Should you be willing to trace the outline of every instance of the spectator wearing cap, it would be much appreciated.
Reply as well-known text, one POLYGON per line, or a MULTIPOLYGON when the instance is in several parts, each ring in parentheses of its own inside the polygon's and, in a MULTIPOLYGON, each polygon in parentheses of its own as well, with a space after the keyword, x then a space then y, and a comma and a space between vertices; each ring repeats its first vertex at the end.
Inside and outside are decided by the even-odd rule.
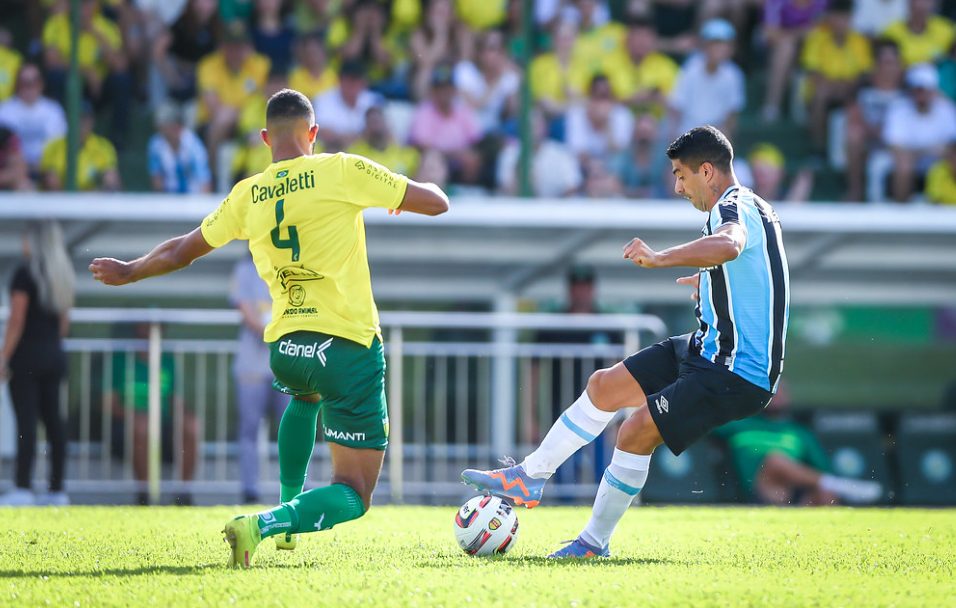
POLYGON ((904 72, 898 48, 892 41, 882 40, 874 44, 875 67, 848 107, 845 136, 846 140, 846 157, 847 187, 846 200, 857 202, 864 200, 865 194, 865 168, 871 153, 884 147, 882 132, 888 109, 896 101, 904 98, 903 85, 904 72))
POLYGON ((159 192, 185 194, 207 193, 211 191, 211 174, 206 151, 202 141, 193 131, 185 127, 181 108, 168 103, 159 108, 156 113, 157 132, 149 139, 147 151, 148 167, 153 190, 159 192))
MULTIPOLYGON (((531 162, 530 178, 533 196, 554 198, 570 196, 579 190, 584 182, 579 161, 567 146, 547 137, 547 123, 540 109, 532 111, 532 124, 533 146, 531 162)), ((509 195, 514 195, 518 193, 517 169, 520 155, 520 142, 512 140, 507 143, 497 158, 496 179, 499 192, 509 195)))
POLYGON ((192 100, 196 95, 197 90, 196 78, 197 66, 202 59, 215 51, 222 26, 218 13, 218 5, 216 0, 190 0, 181 15, 176 19, 168 30, 164 29, 156 37, 152 46, 152 61, 155 69, 151 81, 151 98, 157 103, 169 97, 181 102, 192 100))
POLYGON ((904 64, 908 66, 936 61, 944 56, 949 50, 956 38, 956 30, 952 21, 944 17, 934 14, 936 6, 935 0, 909 0, 909 13, 906 19, 898 21, 890 25, 882 35, 887 38, 896 42, 900 49, 904 64))
POLYGON ((947 144, 943 158, 931 166, 927 175, 925 193, 926 198, 932 203, 948 205, 956 205, 956 139, 947 144))
POLYGON ((731 59, 735 30, 727 20, 713 19, 703 23, 700 33, 703 49, 686 60, 681 68, 674 88, 669 99, 669 105, 672 115, 672 123, 680 133, 698 126, 713 125, 732 138, 735 129, 737 114, 744 109, 745 101, 744 76, 742 71, 731 59))
POLYGON ((338 76, 336 72, 328 63, 323 39, 320 34, 314 33, 301 37, 296 44, 297 66, 289 73, 289 87, 302 93, 312 99, 338 86, 338 76))
POLYGON ((205 57, 199 64, 197 72, 198 86, 201 96, 197 119, 205 138, 210 164, 215 168, 218 148, 234 131, 241 110, 251 98, 263 87, 270 71, 270 62, 268 58, 255 52, 251 45, 247 29, 242 22, 234 21, 227 24, 224 29, 222 46, 219 50, 205 57))
MULTIPOLYGON (((83 108, 80 124, 79 145, 76 174, 77 188, 82 191, 118 191, 121 186, 118 170, 116 150, 109 140, 93 133, 94 117, 92 108, 87 102, 83 108)), ((39 166, 42 174, 43 185, 46 190, 53 191, 63 190, 65 186, 67 163, 67 145, 66 136, 51 140, 44 148, 39 166)))
POLYGON ((608 72, 613 92, 618 99, 635 108, 646 108, 663 109, 668 95, 674 87, 680 67, 671 59, 658 51, 658 39, 652 23, 648 20, 633 20, 628 27, 624 49, 614 56, 613 67, 608 72))
POLYGON ((35 64, 26 63, 21 68, 17 76, 16 91, 15 95, 0 105, 0 125, 4 125, 16 133, 22 148, 23 156, 31 173, 38 176, 40 162, 44 148, 51 140, 64 136, 67 131, 67 121, 63 110, 59 103, 43 95, 44 83, 40 70, 35 64))
POLYGON ((528 75, 532 97, 550 120, 563 115, 569 103, 582 97, 586 91, 588 75, 588 71, 572 61, 572 51, 577 34, 577 25, 568 21, 558 21, 553 29, 552 42, 553 51, 539 54, 531 61, 528 70, 528 75))
POLYGON ((34 186, 30 178, 26 162, 23 156, 19 140, 15 132, 5 126, 0 125, 0 191, 26 191, 33 190, 34 186))
POLYGON ((448 164, 452 181, 470 183, 477 181, 481 168, 481 158, 472 148, 481 138, 480 124, 474 110, 458 96, 454 83, 452 66, 446 65, 437 66, 432 75, 432 85, 427 99, 418 105, 412 117, 409 138, 411 144, 422 149, 425 156, 430 151, 436 151, 443 154, 448 164))
POLYGON ((283 0, 255 0, 254 5, 251 33, 251 39, 256 52, 270 59, 271 69, 275 71, 288 72, 292 65, 295 30, 283 16, 283 0))
POLYGON ((566 141, 569 148, 577 155, 584 166, 591 157, 601 162, 607 162, 617 153, 627 148, 633 131, 633 116, 627 108, 614 100, 608 78, 602 74, 597 74, 591 81, 588 98, 582 103, 577 103, 569 108, 566 118, 566 141))
POLYGON ((477 62, 462 61, 457 64, 454 71, 455 85, 461 95, 476 111, 482 131, 486 133, 498 132, 505 117, 517 102, 516 96, 520 87, 520 72, 507 55, 504 48, 504 36, 498 31, 489 31, 481 34, 479 41, 479 52, 477 62))
POLYGON ((16 78, 23 61, 22 55, 13 48, 12 41, 12 37, 9 31, 5 28, 0 27, 0 102, 6 100, 14 93, 16 78))
POLYGON ((895 102, 888 110, 882 137, 892 153, 892 198, 898 202, 907 202, 913 192, 916 179, 926 174, 931 165, 941 157, 946 145, 956 138, 956 107, 953 102, 938 94, 938 73, 932 64, 920 64, 909 68, 905 79, 910 91, 908 97, 895 102))
POLYGON ((792 67, 802 40, 807 31, 816 23, 823 14, 827 5, 827 0, 767 0, 764 4, 764 36, 770 49, 766 95, 761 114, 762 119, 766 122, 774 122, 779 118, 780 110, 787 83, 792 73, 792 67))
MULTIPOLYGON (((121 31, 115 23, 101 14, 99 0, 82 0, 80 4, 80 31, 78 37, 77 60, 86 96, 98 106, 112 105, 111 137, 118 145, 124 141, 127 129, 132 89, 132 81, 129 74, 129 63, 124 51, 121 31)), ((65 8, 50 15, 44 26, 42 37, 44 62, 48 85, 52 95, 61 101, 65 100, 67 76, 70 64, 70 51, 71 29, 69 13, 65 8)))
POLYGON ((810 130, 813 143, 818 152, 826 149, 828 114, 831 108, 844 106, 850 101, 863 77, 873 68, 873 62, 869 41, 862 35, 849 29, 852 0, 831 0, 823 21, 808 33, 802 51, 802 66, 810 76, 809 105, 810 130))
POLYGON ((381 102, 381 97, 368 89, 364 65, 357 62, 344 62, 339 72, 339 85, 320 95, 313 100, 316 122, 319 126, 319 138, 330 152, 344 150, 361 134, 364 128, 365 116, 368 109, 381 102))
POLYGON ((362 137, 354 142, 348 149, 349 153, 360 155, 379 163, 394 172, 405 175, 416 175, 420 162, 420 154, 418 150, 410 146, 401 145, 395 142, 387 124, 382 106, 377 105, 370 107, 366 114, 364 131, 362 137))

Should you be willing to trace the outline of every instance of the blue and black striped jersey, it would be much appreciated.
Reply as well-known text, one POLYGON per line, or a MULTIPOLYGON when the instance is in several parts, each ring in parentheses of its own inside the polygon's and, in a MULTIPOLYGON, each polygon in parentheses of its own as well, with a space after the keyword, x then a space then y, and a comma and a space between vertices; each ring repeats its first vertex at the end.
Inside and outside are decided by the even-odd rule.
POLYGON ((750 382, 775 393, 783 366, 789 311, 789 272, 778 215, 772 207, 748 188, 735 185, 726 190, 711 211, 702 232, 706 235, 714 234, 723 224, 736 223, 744 227, 747 233, 745 248, 736 259, 712 268, 700 269, 699 301, 696 310, 699 326, 692 342, 692 349, 702 357, 726 368, 750 382))

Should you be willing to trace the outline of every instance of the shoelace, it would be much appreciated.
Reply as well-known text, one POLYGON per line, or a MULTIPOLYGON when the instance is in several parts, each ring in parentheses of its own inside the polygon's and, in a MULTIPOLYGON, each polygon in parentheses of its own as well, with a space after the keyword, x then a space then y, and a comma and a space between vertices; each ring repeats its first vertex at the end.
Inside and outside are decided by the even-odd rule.
POLYGON ((517 463, 513 457, 505 456, 501 458, 500 457, 499 462, 507 467, 514 467, 517 463))

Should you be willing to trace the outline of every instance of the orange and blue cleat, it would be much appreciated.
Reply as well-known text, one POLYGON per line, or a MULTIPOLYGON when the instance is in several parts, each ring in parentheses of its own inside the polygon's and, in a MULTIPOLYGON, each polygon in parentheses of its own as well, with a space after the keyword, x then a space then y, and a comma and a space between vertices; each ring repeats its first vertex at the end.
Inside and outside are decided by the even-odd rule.
POLYGON ((573 559, 606 558, 610 556, 609 547, 598 548, 590 544, 579 537, 572 541, 564 541, 569 543, 564 547, 547 556, 550 559, 573 559))
POLYGON ((480 492, 486 492, 509 500, 516 505, 522 505, 528 508, 533 508, 538 505, 542 497, 543 489, 547 479, 538 479, 530 477, 520 464, 515 464, 513 459, 508 458, 502 461, 509 466, 490 471, 470 469, 464 470, 461 475, 462 482, 474 488, 480 492))

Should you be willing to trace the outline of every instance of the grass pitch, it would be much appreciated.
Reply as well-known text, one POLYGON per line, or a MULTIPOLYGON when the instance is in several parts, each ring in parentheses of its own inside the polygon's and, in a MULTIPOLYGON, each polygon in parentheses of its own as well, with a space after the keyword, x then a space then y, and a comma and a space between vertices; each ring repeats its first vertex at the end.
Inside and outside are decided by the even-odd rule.
POLYGON ((726 508, 635 508, 626 515, 612 544, 612 559, 580 563, 552 562, 541 557, 578 532, 588 518, 587 508, 544 507, 519 513, 521 527, 516 547, 506 556, 493 559, 470 558, 458 549, 452 533, 453 507, 377 507, 361 520, 304 538, 295 552, 277 552, 269 539, 260 548, 252 571, 226 570, 227 548, 219 532, 237 508, 175 508, 79 507, 0 510, 0 606, 251 606, 458 606, 465 605, 556 606, 956 606, 956 510, 905 510, 726 508))

